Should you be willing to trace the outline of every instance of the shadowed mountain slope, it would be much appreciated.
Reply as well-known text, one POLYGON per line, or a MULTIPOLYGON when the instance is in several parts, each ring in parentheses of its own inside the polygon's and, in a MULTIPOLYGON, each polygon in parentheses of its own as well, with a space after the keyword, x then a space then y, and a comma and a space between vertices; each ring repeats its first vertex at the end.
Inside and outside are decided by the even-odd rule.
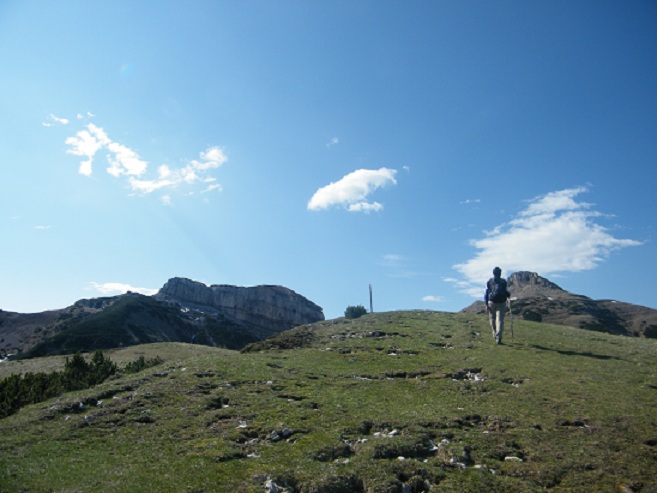
MULTIPOLYGON (((631 336, 657 337, 657 310, 651 308, 613 300, 594 300, 585 296, 571 293, 563 289, 556 284, 534 273, 522 271, 511 274, 507 279, 509 290, 512 296, 512 314, 525 320, 563 325, 603 332, 631 336)), ((465 313, 485 314, 485 304, 480 300, 461 311, 465 313)))
POLYGON ((324 319, 322 309, 302 296, 282 286, 260 286, 245 288, 234 286, 209 286, 183 278, 173 278, 166 283, 157 295, 151 297, 133 293, 117 296, 80 300, 68 308, 33 314, 23 314, 0 311, 0 358, 13 354, 29 357, 71 353, 157 342, 189 342, 232 349, 238 349, 252 342, 296 326, 324 319))

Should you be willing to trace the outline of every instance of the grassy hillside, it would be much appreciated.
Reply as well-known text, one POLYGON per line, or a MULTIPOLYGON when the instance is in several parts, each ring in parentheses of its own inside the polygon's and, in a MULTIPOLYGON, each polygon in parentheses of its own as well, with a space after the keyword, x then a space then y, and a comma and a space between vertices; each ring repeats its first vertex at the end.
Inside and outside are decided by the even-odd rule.
POLYGON ((483 316, 429 312, 394 312, 366 316, 359 319, 328 321, 294 329, 242 352, 183 344, 158 344, 129 348, 150 358, 160 355, 165 363, 142 373, 111 380, 97 387, 26 408, 0 422, 0 487, 1 491, 226 492, 288 491, 321 493, 429 491, 532 492, 546 491, 657 492, 657 365, 655 340, 624 337, 516 320, 514 339, 495 346, 483 316))

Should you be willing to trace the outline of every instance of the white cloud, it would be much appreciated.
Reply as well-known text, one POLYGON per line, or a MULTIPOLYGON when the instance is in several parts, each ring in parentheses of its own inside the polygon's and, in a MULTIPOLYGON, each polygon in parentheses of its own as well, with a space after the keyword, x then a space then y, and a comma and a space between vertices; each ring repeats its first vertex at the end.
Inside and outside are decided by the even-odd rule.
MULTIPOLYGON (((210 147, 199 153, 199 159, 189 160, 183 167, 175 169, 163 164, 157 168, 157 176, 150 178, 146 177, 148 169, 148 162, 141 158, 137 152, 130 148, 109 138, 104 129, 90 123, 74 135, 66 139, 65 143, 70 146, 66 153, 83 157, 79 167, 79 173, 88 176, 92 175, 94 160, 100 151, 104 151, 109 167, 106 168, 107 173, 116 178, 126 177, 129 188, 133 191, 144 194, 149 194, 162 189, 170 189, 183 185, 193 186, 197 184, 205 184, 200 193, 222 190, 221 184, 213 183, 217 180, 208 173, 220 167, 226 162, 227 158, 222 148, 215 146, 210 147)), ((161 200, 166 205, 171 205, 171 198, 168 194, 161 200)), ((77 119, 84 119, 83 115, 79 114, 77 119)), ((95 116, 91 113, 86 114, 90 117, 95 116)))
POLYGON ((370 203, 364 202, 359 202, 354 204, 350 204, 346 209, 350 212, 363 212, 367 214, 371 212, 377 212, 383 210, 383 205, 377 202, 370 203))
POLYGON ((609 256, 612 251, 626 247, 641 245, 640 241, 614 238, 606 228, 594 221, 603 215, 591 209, 591 204, 575 201, 576 196, 588 190, 584 186, 549 193, 531 200, 528 206, 509 222, 496 227, 483 238, 469 241, 479 251, 472 259, 452 267, 464 276, 463 291, 476 297, 481 297, 481 287, 491 275, 493 266, 501 266, 506 273, 521 270, 535 271, 543 275, 564 272, 576 272, 595 268, 609 256))
POLYGON ((201 152, 200 156, 202 162, 197 165, 197 169, 208 169, 217 168, 221 166, 227 159, 222 149, 216 146, 208 148, 205 152, 201 152))
POLYGON ((387 263, 392 264, 396 264, 405 259, 403 256, 398 254, 386 254, 384 255, 383 256, 383 260, 387 263))
POLYGON ((33 229, 40 230, 46 230, 51 229, 51 226, 47 225, 36 225, 38 226, 34 226, 33 229))
POLYGON ((333 147, 339 143, 339 141, 338 137, 333 137, 326 145, 327 148, 333 147))
POLYGON ((446 301, 445 300, 445 298, 441 296, 429 295, 422 297, 422 301, 427 302, 432 302, 432 303, 436 302, 437 303, 446 301))
POLYGON ((389 184, 396 184, 395 175, 397 170, 385 168, 381 168, 377 170, 360 169, 348 174, 338 181, 325 186, 317 190, 308 203, 307 208, 311 210, 321 210, 336 206, 341 206, 351 212, 366 212, 379 211, 383 209, 383 205, 377 202, 367 202, 368 196, 376 190, 389 184))
POLYGON ((111 166, 106 171, 113 176, 118 177, 122 175, 132 175, 139 176, 145 173, 147 168, 148 164, 144 161, 132 150, 123 145, 111 141, 107 146, 109 152, 108 159, 111 166))
POLYGON ((67 138, 65 143, 71 147, 66 153, 88 158, 80 163, 79 173, 88 176, 92 174, 92 164, 96 153, 111 142, 105 133, 103 129, 92 124, 88 124, 85 130, 78 131, 75 136, 67 138))
POLYGON ((167 188, 174 188, 182 184, 193 185, 197 182, 207 184, 201 193, 206 193, 214 190, 218 191, 222 191, 222 185, 215 183, 217 179, 206 175, 208 171, 217 168, 223 164, 227 159, 222 149, 215 147, 211 147, 206 151, 200 153, 201 160, 192 160, 182 168, 178 169, 173 169, 166 165, 159 166, 157 178, 149 180, 140 180, 133 177, 129 177, 129 185, 135 191, 148 194, 160 189, 167 188))
POLYGON ((114 295, 127 293, 129 291, 149 296, 157 293, 158 289, 134 287, 128 284, 115 282, 99 283, 95 282, 91 282, 90 285, 93 290, 95 290, 104 295, 114 295))
POLYGON ((51 127, 56 125, 57 124, 62 125, 66 125, 69 123, 69 119, 63 118, 58 117, 51 113, 48 118, 48 121, 43 122, 42 125, 46 127, 51 127))
POLYGON ((215 190, 219 191, 222 191, 223 189, 221 185, 219 184, 209 184, 205 189, 200 192, 203 193, 207 193, 215 190))

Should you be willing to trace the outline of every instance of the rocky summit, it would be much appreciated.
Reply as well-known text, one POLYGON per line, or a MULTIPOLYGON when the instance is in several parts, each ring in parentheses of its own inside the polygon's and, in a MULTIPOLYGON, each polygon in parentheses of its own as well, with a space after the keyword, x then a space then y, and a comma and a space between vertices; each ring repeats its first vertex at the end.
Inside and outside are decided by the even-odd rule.
POLYGON ((183 278, 172 278, 154 297, 131 293, 117 296, 80 300, 67 308, 35 314, 24 314, 0 311, 0 360, 12 354, 30 357, 90 351, 157 342, 186 342, 238 350, 248 344, 296 326, 324 320, 323 309, 290 289, 280 286, 243 287, 223 285, 206 286, 202 283, 183 278))
MULTIPOLYGON (((534 272, 520 271, 512 274, 507 279, 509 291, 512 297, 511 306, 511 315, 526 320, 549 323, 621 335, 657 338, 657 310, 651 308, 613 300, 594 300, 586 296, 572 293, 534 272)), ((485 304, 480 300, 462 310, 465 313, 485 313, 485 304)))
POLYGON ((282 286, 263 285, 252 287, 242 287, 230 285, 214 285, 208 286, 203 283, 184 278, 173 278, 168 281, 154 297, 158 300, 179 305, 184 308, 209 313, 219 314, 235 322, 248 326, 253 334, 261 339, 296 326, 324 320, 323 309, 304 297, 289 289, 282 286))

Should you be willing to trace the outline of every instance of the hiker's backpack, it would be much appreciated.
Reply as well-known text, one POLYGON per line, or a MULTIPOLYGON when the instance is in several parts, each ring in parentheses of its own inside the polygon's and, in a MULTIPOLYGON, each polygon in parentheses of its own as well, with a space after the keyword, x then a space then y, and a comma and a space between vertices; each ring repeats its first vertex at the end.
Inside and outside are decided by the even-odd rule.
POLYGON ((508 297, 507 284, 505 279, 500 278, 498 279, 492 278, 488 284, 489 293, 488 294, 488 300, 497 303, 505 303, 508 297))

